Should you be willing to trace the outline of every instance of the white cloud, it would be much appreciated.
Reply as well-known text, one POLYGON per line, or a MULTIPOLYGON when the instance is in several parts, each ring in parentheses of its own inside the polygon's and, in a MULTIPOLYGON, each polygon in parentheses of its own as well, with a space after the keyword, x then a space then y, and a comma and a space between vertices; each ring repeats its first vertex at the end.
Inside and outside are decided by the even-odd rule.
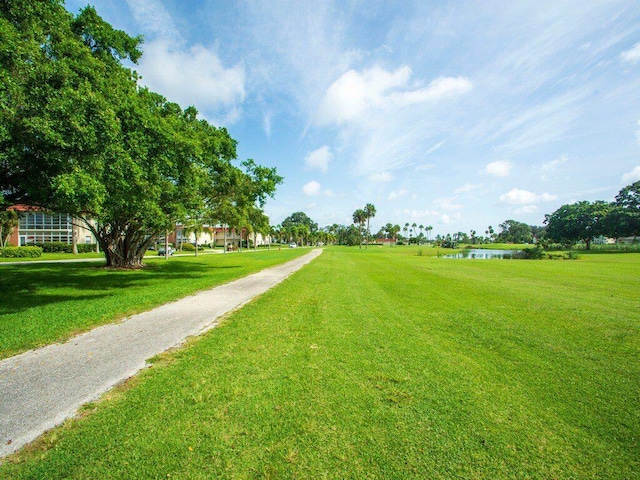
POLYGON ((462 193, 466 193, 472 191, 481 187, 481 185, 479 184, 473 184, 469 182, 467 182, 462 186, 456 189, 454 192, 456 194, 462 193))
POLYGON ((170 101, 178 103, 184 108, 194 105, 203 116, 214 123, 227 124, 237 121, 241 111, 240 106, 246 97, 244 67, 240 64, 230 67, 224 66, 218 55, 201 44, 196 44, 189 46, 178 30, 170 14, 158 0, 128 0, 128 4, 136 20, 151 39, 147 39, 143 45, 144 53, 137 69, 141 75, 141 83, 164 96, 170 101))
POLYGON ((329 86, 318 110, 317 123, 321 125, 340 124, 357 120, 370 115, 375 111, 391 107, 404 107, 420 103, 436 101, 468 92, 472 87, 471 81, 464 77, 441 77, 434 80, 425 88, 411 88, 409 81, 412 74, 411 68, 406 65, 394 71, 388 71, 379 67, 375 67, 358 72, 352 69, 346 72, 329 86))
POLYGON ((624 174, 623 173, 622 179, 622 183, 626 185, 633 183, 640 180, 640 165, 638 165, 631 171, 624 174))
POLYGON ((516 209, 515 212, 517 214, 527 214, 536 213, 539 209, 537 206, 533 205, 529 205, 516 209))
POLYGON ((512 189, 512 190, 505 194, 500 195, 499 199, 501 203, 506 203, 510 205, 529 205, 542 202, 546 202, 556 200, 557 196, 545 193, 539 195, 529 191, 515 188, 512 189))
POLYGON ((379 172, 381 173, 376 173, 371 175, 368 177, 370 181, 377 183, 384 183, 392 181, 394 178, 392 174, 388 172, 379 172))
POLYGON ((305 164, 308 169, 315 169, 319 170, 323 172, 327 172, 329 162, 333 159, 333 155, 331 152, 329 147, 325 145, 309 153, 305 158, 305 164))
POLYGON ((633 64, 637 63, 640 59, 640 42, 637 42, 631 49, 624 51, 620 53, 620 57, 623 62, 633 64))
POLYGON ((305 195, 310 196, 315 196, 320 194, 321 192, 321 184, 316 181, 311 181, 309 182, 303 186, 302 190, 305 195))
POLYGON ((504 177, 508 176, 513 166, 511 162, 507 160, 497 160, 486 165, 485 172, 492 175, 500 177, 504 177))
POLYGON ((388 200, 394 200, 403 197, 409 192, 405 189, 401 189, 397 191, 391 191, 388 196, 388 200))
POLYGON ((145 44, 145 51, 140 64, 140 71, 142 75, 142 82, 152 90, 160 93, 183 107, 194 105, 206 117, 218 121, 232 122, 237 121, 240 113, 240 104, 245 100, 245 73, 241 64, 227 69, 215 53, 198 44, 190 47, 179 47, 171 40, 161 39, 145 44))

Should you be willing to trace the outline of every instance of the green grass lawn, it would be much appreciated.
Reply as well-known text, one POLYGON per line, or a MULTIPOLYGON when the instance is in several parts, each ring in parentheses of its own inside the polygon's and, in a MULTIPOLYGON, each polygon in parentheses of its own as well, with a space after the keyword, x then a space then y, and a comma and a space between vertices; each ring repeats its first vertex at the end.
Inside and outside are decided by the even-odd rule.
POLYGON ((110 270, 93 263, 75 263, 53 264, 34 262, 18 265, 0 265, 0 358, 5 358, 28 349, 66 339, 73 335, 99 325, 137 313, 201 290, 235 279, 306 253, 307 249, 293 251, 272 249, 248 254, 219 254, 172 257, 168 261, 161 257, 145 258, 147 268, 135 270, 110 270))
POLYGON ((357 478, 637 478, 640 470, 640 300, 640 254, 592 255, 573 261, 478 260, 437 258, 432 248, 417 256, 418 248, 331 249, 277 287, 229 317, 223 324, 181 350, 163 355, 147 370, 100 402, 86 407, 84 417, 61 426, 0 468, 1 478, 357 478))

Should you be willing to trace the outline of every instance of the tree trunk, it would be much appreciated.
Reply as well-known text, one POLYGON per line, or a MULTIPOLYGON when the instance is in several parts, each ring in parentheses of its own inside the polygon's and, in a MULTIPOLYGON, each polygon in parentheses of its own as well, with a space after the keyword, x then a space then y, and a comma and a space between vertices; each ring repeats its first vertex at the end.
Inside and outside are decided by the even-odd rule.
POLYGON ((78 236, 77 227, 74 220, 73 218, 71 223, 72 229, 72 251, 73 255, 78 255, 78 245, 77 247, 78 236))
POLYGON ((367 216, 367 225, 366 236, 366 240, 365 249, 368 249, 369 239, 369 234, 370 236, 369 230, 370 226, 369 223, 369 219, 367 216))

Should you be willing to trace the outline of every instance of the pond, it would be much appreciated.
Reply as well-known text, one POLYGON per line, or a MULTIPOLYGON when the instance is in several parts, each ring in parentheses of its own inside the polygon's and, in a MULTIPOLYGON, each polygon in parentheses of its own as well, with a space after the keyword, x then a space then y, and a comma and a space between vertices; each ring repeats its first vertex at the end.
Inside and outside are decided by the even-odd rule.
POLYGON ((515 250, 471 249, 465 249, 460 252, 443 256, 446 258, 458 258, 481 259, 514 259, 523 258, 523 254, 522 250, 515 250))

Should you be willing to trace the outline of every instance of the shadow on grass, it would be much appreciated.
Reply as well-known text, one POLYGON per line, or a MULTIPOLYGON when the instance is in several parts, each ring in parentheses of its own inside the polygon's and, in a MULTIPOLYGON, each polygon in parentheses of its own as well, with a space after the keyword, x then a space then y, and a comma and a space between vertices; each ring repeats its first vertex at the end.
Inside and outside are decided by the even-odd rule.
POLYGON ((213 271, 221 270, 240 269, 240 265, 212 265, 193 262, 179 262, 173 261, 165 263, 151 263, 141 269, 131 270, 116 270, 84 263, 38 264, 25 264, 3 267, 0 271, 0 315, 11 314, 60 302, 71 301, 94 300, 111 296, 124 289, 140 289, 165 281, 190 279, 195 280, 211 276, 213 271))

